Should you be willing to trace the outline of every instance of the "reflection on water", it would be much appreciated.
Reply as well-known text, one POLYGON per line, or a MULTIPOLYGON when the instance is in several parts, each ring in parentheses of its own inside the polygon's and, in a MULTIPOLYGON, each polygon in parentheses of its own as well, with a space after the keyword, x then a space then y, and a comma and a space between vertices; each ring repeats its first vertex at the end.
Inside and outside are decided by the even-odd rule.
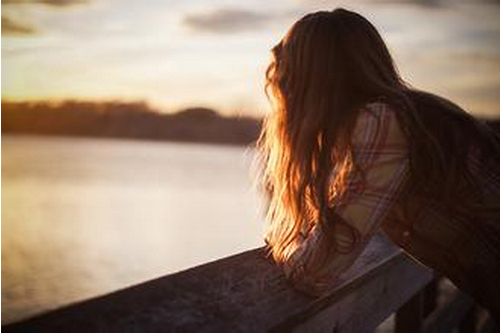
POLYGON ((11 136, 2 135, 2 323, 11 322, 65 304, 107 292, 261 245, 262 219, 257 195, 249 172, 252 155, 245 149, 238 147, 110 140, 45 138, 11 136))

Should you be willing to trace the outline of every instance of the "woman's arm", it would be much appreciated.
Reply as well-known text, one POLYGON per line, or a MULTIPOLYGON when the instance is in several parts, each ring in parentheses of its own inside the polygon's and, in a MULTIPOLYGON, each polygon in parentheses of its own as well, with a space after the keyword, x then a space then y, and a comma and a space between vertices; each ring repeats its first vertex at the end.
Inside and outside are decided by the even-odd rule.
POLYGON ((373 103, 366 106, 358 118, 353 135, 353 145, 354 161, 364 173, 364 179, 359 172, 353 172, 348 178, 346 191, 334 204, 332 208, 336 221, 331 221, 332 227, 327 230, 319 224, 306 236, 284 265, 285 273, 299 290, 315 295, 321 294, 329 289, 339 275, 351 266, 366 246, 386 216, 408 176, 408 157, 406 140, 394 113, 387 104, 373 103), (353 245, 353 236, 351 230, 345 224, 352 226, 359 231, 360 237, 348 253, 327 251, 333 239, 339 248, 348 248, 353 245), (313 263, 326 257, 326 259, 320 269, 312 269, 313 263))

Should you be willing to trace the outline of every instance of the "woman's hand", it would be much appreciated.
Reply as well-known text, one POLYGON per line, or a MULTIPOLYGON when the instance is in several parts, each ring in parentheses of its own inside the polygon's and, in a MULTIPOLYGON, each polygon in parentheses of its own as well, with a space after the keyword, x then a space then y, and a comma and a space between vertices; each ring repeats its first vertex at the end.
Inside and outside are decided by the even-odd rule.
POLYGON ((334 276, 325 276, 321 277, 315 276, 308 274, 303 274, 294 270, 294 273, 289 276, 289 280, 295 289, 310 296, 317 297, 325 296, 333 287, 337 281, 334 276))
POLYGON ((296 289, 311 296, 324 296, 337 282, 336 276, 324 269, 327 253, 329 246, 327 238, 323 233, 321 227, 318 225, 312 229, 308 235, 300 240, 297 247, 292 250, 292 254, 283 264, 283 269, 286 276, 296 289))

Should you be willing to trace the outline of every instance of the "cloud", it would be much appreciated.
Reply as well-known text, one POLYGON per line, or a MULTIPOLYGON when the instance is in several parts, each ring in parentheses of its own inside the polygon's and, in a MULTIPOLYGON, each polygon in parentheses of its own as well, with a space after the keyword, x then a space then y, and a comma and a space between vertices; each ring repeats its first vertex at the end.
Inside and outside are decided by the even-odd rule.
POLYGON ((410 5, 427 8, 433 9, 448 8, 459 5, 468 4, 474 4, 478 5, 483 4, 500 4, 499 0, 445 0, 370 0, 366 2, 371 2, 377 4, 397 5, 402 4, 410 5))
MULTIPOLYGON (((408 5, 425 8, 432 9, 440 9, 452 7, 456 5, 467 4, 500 4, 500 0, 351 0, 348 5, 370 5, 408 5)), ((332 2, 331 0, 295 0, 303 5, 322 6, 330 6, 332 2)), ((342 1, 334 1, 335 5, 342 5, 342 1)))
POLYGON ((33 4, 40 4, 57 7, 64 7, 82 4, 88 3, 88 0, 2 0, 2 5, 10 5, 33 4))
MULTIPOLYGON (((91 0, 2 0, 2 5, 6 6, 5 8, 16 9, 11 7, 14 7, 28 5, 42 5, 51 7, 55 9, 58 8, 67 8, 75 5, 86 4, 91 0)), ((6 16, 2 15, 2 35, 31 35, 35 34, 39 32, 37 28, 31 25, 24 22, 20 22, 16 19, 10 18, 11 14, 6 16)))
POLYGON ((198 14, 188 14, 184 17, 183 24, 193 30, 205 32, 224 33, 230 33, 261 28, 268 24, 273 17, 271 15, 243 9, 235 9, 221 8, 208 13, 198 14))
POLYGON ((2 16, 1 21, 2 35, 31 35, 36 33, 36 29, 28 25, 22 23, 16 22, 8 17, 2 16))

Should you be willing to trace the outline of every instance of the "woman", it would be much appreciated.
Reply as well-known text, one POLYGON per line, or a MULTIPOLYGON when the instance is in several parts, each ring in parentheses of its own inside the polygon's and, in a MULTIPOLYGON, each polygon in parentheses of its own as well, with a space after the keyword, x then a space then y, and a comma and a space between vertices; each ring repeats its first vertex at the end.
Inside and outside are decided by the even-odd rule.
POLYGON ((284 37, 272 50, 273 58, 266 72, 266 90, 274 111, 266 118, 258 145, 263 159, 263 185, 269 200, 268 213, 269 228, 266 237, 269 251, 297 288, 312 294, 320 294, 335 282, 336 277, 351 266, 375 232, 381 227, 392 241, 418 260, 449 278, 461 289, 470 294, 498 320, 500 313, 500 176, 500 139, 489 127, 471 117, 456 105, 440 97, 410 88, 399 76, 387 47, 374 27, 361 15, 342 9, 329 12, 319 12, 307 15, 295 23, 284 37))

